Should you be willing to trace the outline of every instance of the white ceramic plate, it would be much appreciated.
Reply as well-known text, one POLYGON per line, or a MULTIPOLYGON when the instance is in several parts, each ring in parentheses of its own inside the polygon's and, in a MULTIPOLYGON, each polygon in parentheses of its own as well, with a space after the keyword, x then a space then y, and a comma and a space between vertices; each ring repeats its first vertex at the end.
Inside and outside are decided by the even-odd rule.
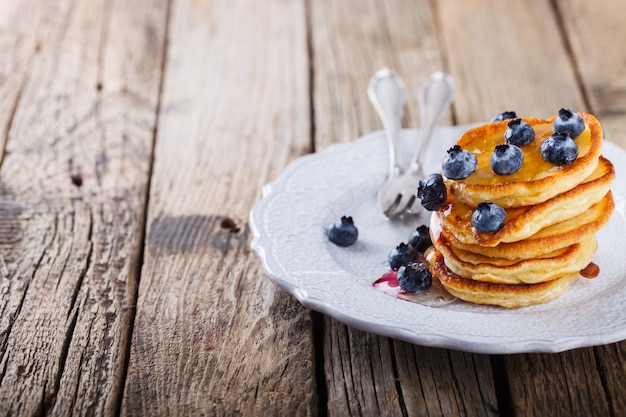
MULTIPOLYGON (((482 353, 556 352, 576 348, 610 343, 626 339, 626 217, 626 150, 605 140, 603 154, 614 162, 618 176, 612 187, 617 207, 609 224, 599 232, 599 248, 594 260, 602 270, 597 279, 580 279, 569 287, 563 295, 549 303, 512 310, 457 301, 442 307, 428 307, 395 298, 374 288, 371 284, 387 271, 386 256, 399 242, 406 241, 412 229, 428 220, 389 221, 379 212, 376 202, 376 192, 386 178, 388 165, 387 148, 383 132, 375 132, 350 143, 334 145, 326 151, 301 157, 288 166, 280 178, 263 188, 263 198, 250 212, 250 225, 253 236, 251 246, 260 259, 269 278, 307 307, 326 314, 356 328, 422 345, 448 348, 482 353), (328 241, 324 230, 343 215, 352 216, 359 230, 359 239, 352 247, 340 248, 328 241)), ((438 172, 444 153, 470 125, 438 128, 427 153, 426 172, 438 172)), ((407 129, 401 132, 402 149, 415 150, 420 131, 407 129)))

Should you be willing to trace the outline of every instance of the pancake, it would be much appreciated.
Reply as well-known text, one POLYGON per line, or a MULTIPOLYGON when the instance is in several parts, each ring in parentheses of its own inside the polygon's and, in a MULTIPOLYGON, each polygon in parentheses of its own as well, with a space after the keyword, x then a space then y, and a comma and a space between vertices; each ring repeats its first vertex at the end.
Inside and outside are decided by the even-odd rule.
POLYGON ((490 160, 496 146, 504 143, 504 133, 510 121, 494 122, 469 130, 455 143, 475 155, 478 163, 477 169, 464 179, 454 180, 443 177, 447 192, 447 201, 431 215, 430 232, 433 245, 428 251, 426 259, 432 274, 451 295, 468 302, 513 308, 547 302, 557 297, 580 276, 591 278, 598 276, 600 268, 592 261, 598 246, 596 235, 599 229, 608 223, 615 206, 610 187, 615 178, 615 169, 612 163, 601 155, 602 141, 602 129, 594 116, 579 112, 585 123, 585 130, 574 140, 578 147, 578 157, 569 165, 560 166, 545 161, 541 153, 541 143, 552 134, 554 117, 550 119, 522 119, 533 127, 536 136, 533 141, 520 147, 523 153, 523 161, 519 170, 509 175, 497 175, 492 170, 490 160), (502 224, 500 215, 490 218, 486 211, 480 225, 491 232, 479 233, 471 221, 479 203, 493 203, 506 213, 502 224))
POLYGON ((490 157, 496 145, 504 144, 504 133, 510 120, 486 124, 469 130, 457 141, 458 145, 474 154, 479 162, 475 172, 463 180, 451 180, 444 177, 451 199, 475 207, 481 202, 488 201, 505 208, 526 206, 541 203, 575 187, 592 174, 596 167, 602 148, 602 129, 595 116, 585 113, 579 113, 584 119, 586 126, 582 134, 575 139, 579 151, 577 159, 570 166, 556 166, 544 160, 541 155, 540 148, 543 141, 552 134, 552 124, 555 117, 548 119, 522 118, 535 129, 535 140, 529 144, 521 147, 524 154, 524 163, 519 171, 511 175, 497 176, 490 167, 490 157))
POLYGON ((509 259, 489 257, 454 248, 441 236, 434 244, 435 248, 443 255, 447 267, 453 272, 462 278, 466 278, 478 281, 503 284, 532 284, 549 281, 562 276, 578 272, 586 267, 591 261, 597 249, 597 238, 593 236, 578 243, 546 253, 538 257, 525 259, 509 259))
MULTIPOLYGON (((612 194, 610 191, 599 203, 575 217, 546 227, 528 238, 517 242, 501 243, 493 247, 489 247, 476 244, 467 244, 460 241, 451 233, 444 229, 441 232, 451 246, 477 254, 498 258, 511 259, 526 259, 541 256, 546 253, 569 246, 595 235, 603 226, 607 224, 612 214, 615 204, 612 194)), ((441 222, 439 215, 435 213, 432 217, 435 221, 441 222)), ((440 224, 433 227, 440 229, 440 224)))
POLYGON ((428 254, 427 259, 432 272, 437 276, 443 287, 452 295, 462 300, 478 304, 496 305, 507 308, 517 308, 535 304, 545 303, 554 299, 561 295, 569 285, 578 279, 579 273, 566 275, 549 281, 536 284, 496 284, 477 281, 460 277, 450 270, 445 264, 442 254, 435 249, 428 254))
POLYGON ((442 220, 443 228, 453 235, 459 241, 465 244, 478 244, 482 246, 493 247, 503 242, 514 242, 531 237, 545 227, 579 216, 604 199, 610 191, 610 186, 615 177, 615 171, 612 163, 603 157, 599 157, 599 162, 591 175, 578 185, 549 199, 537 204, 506 209, 506 219, 503 227, 492 233, 478 233, 472 226, 471 219, 474 208, 461 201, 451 201, 447 208, 441 209, 438 213, 442 220))

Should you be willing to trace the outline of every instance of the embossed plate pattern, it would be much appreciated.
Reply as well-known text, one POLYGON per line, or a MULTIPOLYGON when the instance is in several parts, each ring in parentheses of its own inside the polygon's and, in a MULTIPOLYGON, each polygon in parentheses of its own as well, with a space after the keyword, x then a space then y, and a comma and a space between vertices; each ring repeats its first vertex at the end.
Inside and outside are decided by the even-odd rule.
MULTIPOLYGON (((457 301, 443 307, 428 307, 394 298, 373 288, 372 283, 386 271, 386 257, 390 250, 406 238, 417 225, 428 223, 426 218, 403 221, 389 221, 377 210, 376 191, 385 180, 388 163, 384 132, 374 132, 352 142, 332 146, 326 151, 301 157, 288 166, 280 178, 264 187, 263 197, 250 213, 250 226, 253 237, 251 246, 261 260, 267 276, 276 284, 298 299, 304 306, 326 314, 356 328, 422 345, 485 353, 556 352, 570 349, 610 343, 626 339, 626 173, 626 151, 609 141, 604 142, 603 154, 614 163, 618 176, 612 187, 616 203, 616 209, 608 225, 599 232, 599 248, 594 260, 602 270, 597 279, 580 279, 569 287, 562 296, 548 303, 511 310, 457 301), (326 239, 325 228, 343 215, 351 215, 359 229, 359 238, 356 244, 347 248, 336 247, 326 239)), ((444 153, 469 125, 438 128, 427 155, 426 172, 437 172, 444 153)), ((407 129, 400 132, 403 149, 414 149, 419 136, 419 130, 407 129)))

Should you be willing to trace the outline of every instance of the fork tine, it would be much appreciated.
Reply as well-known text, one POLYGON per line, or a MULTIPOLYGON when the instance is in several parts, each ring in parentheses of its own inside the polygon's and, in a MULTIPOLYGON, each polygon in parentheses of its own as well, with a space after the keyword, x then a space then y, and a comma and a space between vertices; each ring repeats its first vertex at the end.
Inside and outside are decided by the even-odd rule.
POLYGON ((402 194, 400 200, 393 213, 394 216, 402 216, 406 212, 408 207, 412 204, 415 198, 414 196, 410 195, 402 194))
POLYGON ((409 206, 408 205, 408 210, 412 213, 416 214, 421 215, 422 210, 421 205, 421 201, 415 196, 413 196, 413 200, 409 206))
POLYGON ((383 214, 387 217, 391 217, 395 216, 396 211, 400 206, 402 195, 398 194, 391 204, 383 210, 383 214))

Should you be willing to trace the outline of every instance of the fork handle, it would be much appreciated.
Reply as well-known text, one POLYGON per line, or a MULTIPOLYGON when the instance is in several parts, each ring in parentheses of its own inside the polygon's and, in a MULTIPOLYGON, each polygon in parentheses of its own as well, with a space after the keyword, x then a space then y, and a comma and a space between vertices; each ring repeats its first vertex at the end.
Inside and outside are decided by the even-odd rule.
POLYGON ((447 74, 438 70, 430 76, 424 83, 421 88, 419 97, 420 101, 422 128, 421 139, 410 163, 409 170, 413 172, 418 172, 422 169, 424 153, 427 145, 444 112, 453 100, 455 92, 454 84, 452 78, 447 74))
POLYGON ((388 143, 390 165, 389 170, 390 177, 401 174, 402 170, 398 160, 399 152, 399 133, 401 126, 401 121, 405 96, 405 85, 399 76, 387 68, 383 68, 375 73, 368 86, 368 95, 383 123, 388 143))

